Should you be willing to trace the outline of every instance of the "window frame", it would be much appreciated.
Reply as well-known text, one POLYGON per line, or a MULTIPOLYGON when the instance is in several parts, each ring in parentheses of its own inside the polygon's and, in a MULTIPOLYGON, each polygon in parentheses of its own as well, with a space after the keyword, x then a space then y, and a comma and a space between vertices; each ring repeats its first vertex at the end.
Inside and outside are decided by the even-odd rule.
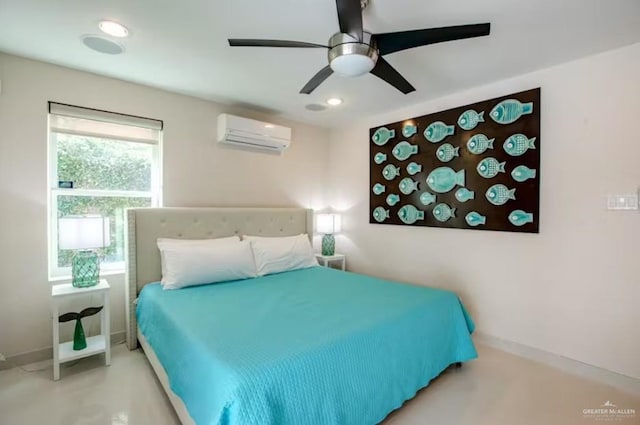
MULTIPOLYGON (((146 144, 152 146, 151 183, 150 191, 107 190, 101 189, 83 189, 79 188, 65 189, 58 187, 58 152, 57 133, 65 134, 63 131, 51 131, 50 114, 48 114, 47 126, 48 174, 47 200, 48 230, 48 277, 49 281, 67 280, 71 278, 71 267, 59 267, 58 262, 58 196, 79 196, 151 198, 151 207, 162 207, 162 147, 163 131, 159 130, 157 143, 148 143, 119 138, 116 140, 132 143, 146 144)), ((125 261, 100 263, 100 275, 124 274, 125 270, 125 261)), ((115 140, 106 135, 102 138, 109 140, 115 140)), ((65 133, 73 136, 77 136, 71 133, 65 133)), ((96 135, 86 137, 100 137, 96 135)))

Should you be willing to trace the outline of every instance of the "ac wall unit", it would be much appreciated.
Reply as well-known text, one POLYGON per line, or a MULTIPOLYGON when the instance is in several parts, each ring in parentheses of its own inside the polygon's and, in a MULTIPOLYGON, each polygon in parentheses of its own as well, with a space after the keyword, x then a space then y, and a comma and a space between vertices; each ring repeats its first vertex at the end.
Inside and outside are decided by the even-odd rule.
POLYGON ((291 142, 291 129, 286 127, 228 114, 220 114, 218 117, 218 143, 255 150, 269 151, 274 152, 282 152, 290 146, 291 142))

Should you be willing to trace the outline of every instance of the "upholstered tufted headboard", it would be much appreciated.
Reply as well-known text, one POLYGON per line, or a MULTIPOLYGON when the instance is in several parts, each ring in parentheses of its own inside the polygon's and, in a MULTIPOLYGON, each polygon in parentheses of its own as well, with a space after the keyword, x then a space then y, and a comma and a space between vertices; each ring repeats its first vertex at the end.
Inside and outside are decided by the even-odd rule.
POLYGON ((135 301, 139 292, 146 284, 159 281, 161 277, 160 255, 157 246, 157 238, 206 239, 240 235, 289 236, 307 233, 312 239, 313 231, 313 217, 312 210, 299 208, 147 208, 127 210, 127 229, 126 248, 127 256, 126 273, 127 295, 127 342, 130 349, 137 348, 137 326, 135 318, 135 301))

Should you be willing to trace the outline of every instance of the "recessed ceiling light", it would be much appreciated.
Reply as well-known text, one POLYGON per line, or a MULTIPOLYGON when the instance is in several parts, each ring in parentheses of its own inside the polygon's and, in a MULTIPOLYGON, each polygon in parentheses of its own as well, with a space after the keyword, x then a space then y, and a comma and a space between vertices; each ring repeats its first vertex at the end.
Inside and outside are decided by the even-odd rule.
POLYGON ((116 37, 123 38, 129 36, 129 30, 124 26, 116 22, 107 20, 99 21, 99 25, 100 30, 109 35, 116 37))
POLYGON ((82 42, 89 48, 98 52, 106 54, 120 54, 124 52, 124 47, 120 44, 116 42, 101 36, 95 35, 87 35, 82 37, 82 42))
POLYGON ((323 111, 327 109, 328 108, 324 105, 320 104, 309 104, 305 106, 306 109, 310 111, 317 112, 323 111))
POLYGON ((343 103, 343 100, 340 98, 330 98, 328 99, 327 100, 327 104, 331 105, 332 106, 337 106, 343 103))

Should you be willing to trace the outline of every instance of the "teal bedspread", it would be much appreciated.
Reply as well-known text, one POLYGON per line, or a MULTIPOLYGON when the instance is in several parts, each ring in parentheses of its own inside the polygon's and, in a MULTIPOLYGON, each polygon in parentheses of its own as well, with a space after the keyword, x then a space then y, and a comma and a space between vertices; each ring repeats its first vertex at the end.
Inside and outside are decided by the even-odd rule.
POLYGON ((453 363, 467 361, 477 357, 470 335, 475 326, 454 292, 397 283, 321 267, 306 269, 241 281, 215 284, 163 292, 159 284, 149 284, 141 291, 137 306, 138 326, 162 364, 169 378, 171 388, 183 401, 197 425, 328 425, 377 424, 453 363))

